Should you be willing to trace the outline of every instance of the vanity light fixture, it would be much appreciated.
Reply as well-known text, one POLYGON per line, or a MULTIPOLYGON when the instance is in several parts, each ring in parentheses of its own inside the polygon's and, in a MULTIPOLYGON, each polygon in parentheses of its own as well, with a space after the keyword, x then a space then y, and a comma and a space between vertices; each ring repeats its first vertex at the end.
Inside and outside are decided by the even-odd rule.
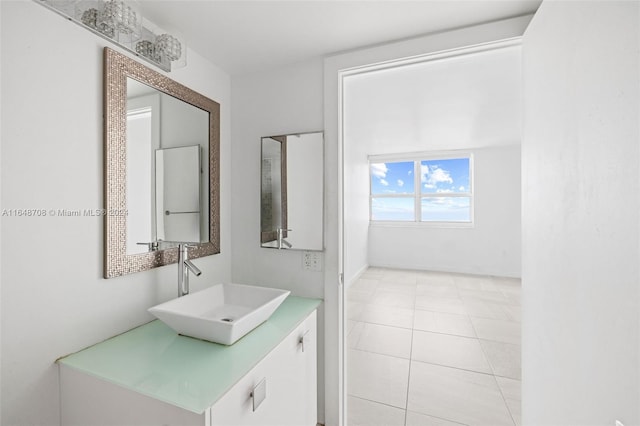
POLYGON ((118 0, 34 0, 59 14, 142 58, 168 72, 175 68, 180 68, 186 66, 186 48, 180 36, 168 33, 143 17, 135 3, 118 0))

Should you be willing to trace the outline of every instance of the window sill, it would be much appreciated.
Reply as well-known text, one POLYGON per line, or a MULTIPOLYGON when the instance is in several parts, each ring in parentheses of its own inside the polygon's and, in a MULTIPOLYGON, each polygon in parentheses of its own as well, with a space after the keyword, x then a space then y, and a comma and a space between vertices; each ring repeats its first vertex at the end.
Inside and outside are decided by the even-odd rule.
POLYGON ((475 227, 474 222, 415 222, 393 221, 369 221, 369 227, 392 228, 412 228, 441 229, 471 229, 475 227))

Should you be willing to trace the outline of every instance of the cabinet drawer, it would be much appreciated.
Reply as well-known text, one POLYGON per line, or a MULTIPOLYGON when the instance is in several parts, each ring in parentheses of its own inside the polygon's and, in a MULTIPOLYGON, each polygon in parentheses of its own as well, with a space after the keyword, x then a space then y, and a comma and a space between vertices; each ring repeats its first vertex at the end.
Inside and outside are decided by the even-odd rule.
POLYGON ((316 425, 317 417, 317 349, 316 312, 314 311, 292 332, 216 403, 209 410, 211 426, 246 425, 264 426, 268 425, 287 426, 316 425))

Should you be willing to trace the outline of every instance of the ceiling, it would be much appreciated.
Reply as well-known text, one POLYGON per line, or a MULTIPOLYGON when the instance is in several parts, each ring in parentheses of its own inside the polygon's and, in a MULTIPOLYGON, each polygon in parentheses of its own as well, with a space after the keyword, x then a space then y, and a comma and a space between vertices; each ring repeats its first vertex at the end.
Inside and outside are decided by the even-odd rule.
POLYGON ((181 33, 189 47, 230 74, 244 74, 302 61, 312 58, 442 31, 536 12, 542 0, 389 0, 367 1, 341 0, 289 0, 285 1, 251 0, 220 1, 216 0, 144 0, 139 2, 143 15, 163 29, 181 33))

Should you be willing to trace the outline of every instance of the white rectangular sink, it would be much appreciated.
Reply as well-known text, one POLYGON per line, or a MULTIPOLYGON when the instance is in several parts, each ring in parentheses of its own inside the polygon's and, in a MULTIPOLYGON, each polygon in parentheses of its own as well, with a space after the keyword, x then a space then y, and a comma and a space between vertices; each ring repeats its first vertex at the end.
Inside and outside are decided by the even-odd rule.
POLYGON ((225 283, 215 285, 209 288, 160 304, 149 309, 149 312, 180 334, 226 345, 231 345, 268 319, 291 291, 255 286, 225 283))

